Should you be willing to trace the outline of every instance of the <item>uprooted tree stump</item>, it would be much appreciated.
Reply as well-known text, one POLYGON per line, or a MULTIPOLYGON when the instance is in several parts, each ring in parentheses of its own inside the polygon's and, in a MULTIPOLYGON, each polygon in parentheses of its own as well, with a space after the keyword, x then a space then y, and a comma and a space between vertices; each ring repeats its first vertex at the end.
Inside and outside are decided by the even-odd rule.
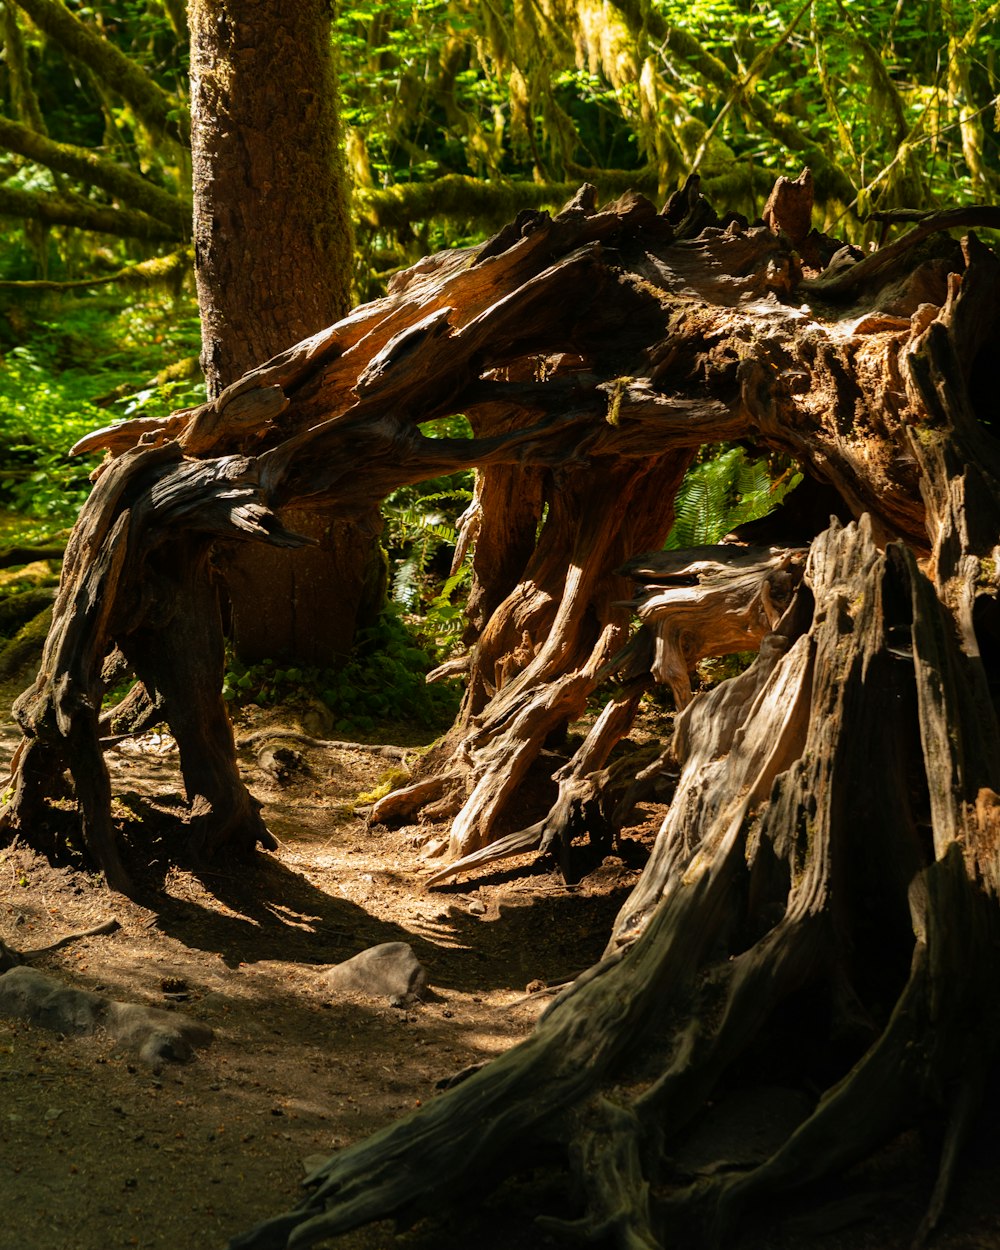
POLYGON ((24 732, 3 827, 49 851, 63 835, 49 805, 69 769, 89 849, 114 886, 130 888, 112 821, 101 735, 164 717, 179 742, 194 846, 202 855, 267 842, 268 834, 239 777, 222 699, 218 553, 226 542, 294 543, 274 509, 310 502, 354 516, 398 486, 471 465, 479 470, 462 542, 475 541, 465 705, 412 784, 376 804, 376 819, 450 821, 437 880, 532 846, 567 857, 574 834, 607 840, 664 767, 679 775, 650 863, 615 924, 605 958, 552 1004, 531 1038, 440 1097, 319 1168, 300 1207, 233 1241, 233 1247, 304 1247, 370 1220, 437 1210, 470 1181, 499 1180, 537 1139, 568 1141, 589 1209, 561 1231, 630 1248, 722 1243, 749 1202, 819 1180, 860 1158, 917 1117, 940 1117, 942 1168, 918 1240, 937 1223, 1000 1038, 996 980, 1000 871, 1000 467, 991 369, 1000 352, 1000 261, 972 234, 957 244, 943 230, 1000 224, 998 209, 944 212, 867 257, 809 229, 807 176, 771 197, 763 226, 714 216, 691 181, 661 212, 637 195, 598 211, 587 188, 556 218, 527 212, 483 247, 435 255, 395 279, 388 295, 254 371, 202 408, 101 430, 79 446, 111 452, 70 543, 40 676, 15 709, 24 732), (671 1154, 749 1045, 770 1029, 808 1086, 828 1087, 764 1164, 680 1176, 671 1154), (790 458, 805 479, 774 514, 711 550, 661 554, 679 484, 702 444, 737 439, 790 458), (665 681, 680 711, 661 756, 624 783, 609 754, 631 725, 643 690, 665 681), (526 822, 521 783, 604 682, 614 692, 576 753, 555 762, 556 801, 526 822), (731 649, 759 651, 748 669, 692 699, 687 670, 699 657, 731 649), (103 684, 123 656, 141 682, 124 706, 101 715, 103 684), (471 439, 428 438, 420 424, 459 411, 470 418, 471 439), (780 1037, 790 1013, 813 1022, 807 1043, 780 1037), (644 1081, 629 1086, 627 1064, 644 1054, 644 1081))

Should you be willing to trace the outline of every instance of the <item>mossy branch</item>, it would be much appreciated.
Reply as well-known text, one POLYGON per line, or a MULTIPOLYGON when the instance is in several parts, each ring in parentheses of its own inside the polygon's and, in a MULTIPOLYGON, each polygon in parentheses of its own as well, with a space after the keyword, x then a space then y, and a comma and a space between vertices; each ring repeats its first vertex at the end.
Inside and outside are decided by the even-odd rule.
MULTIPOLYGON (((145 287, 161 284, 168 285, 181 282, 186 275, 192 271, 193 261, 193 249, 186 247, 163 257, 157 257, 125 267, 109 275, 61 282, 49 280, 10 280, 0 281, 0 289, 42 290, 61 291, 88 288, 105 285, 118 284, 145 287)), ((172 365, 162 372, 169 373, 178 366, 172 365)))
POLYGON ((178 230, 140 211, 97 205, 78 197, 32 192, 5 186, 0 188, 0 216, 40 221, 48 225, 63 225, 112 235, 123 238, 133 238, 154 242, 179 242, 178 230))
POLYGON ((191 205, 126 168, 106 159, 89 149, 53 140, 37 130, 0 116, 0 145, 38 164, 100 188, 122 201, 130 208, 141 211, 169 225, 182 237, 189 237, 191 230, 191 205))
POLYGON ((35 131, 45 133, 46 128, 32 80, 25 52, 23 36, 15 13, 13 0, 0 0, 0 29, 3 39, 4 59, 10 81, 10 99, 12 111, 35 131))
POLYGON ((487 225, 507 220, 523 208, 559 207, 575 194, 578 183, 493 182, 464 175, 451 174, 432 182, 402 183, 383 189, 357 188, 354 197, 354 207, 359 220, 374 229, 398 228, 412 222, 434 218, 473 219, 487 225))
POLYGON ((42 32, 61 46, 67 53, 83 62, 108 86, 122 96, 131 106, 140 120, 154 132, 170 136, 187 147, 190 142, 190 117, 185 107, 150 78, 144 70, 86 23, 75 16, 58 0, 16 0, 18 5, 42 32))
MULTIPOLYGON (((474 221, 485 227, 505 222, 524 209, 562 208, 579 190, 578 181, 542 183, 523 181, 500 182, 453 174, 428 182, 399 183, 383 189, 355 188, 353 200, 356 220, 372 229, 397 229, 414 222, 445 218, 474 221)), ((602 200, 613 199, 628 189, 655 187, 655 175, 648 166, 639 170, 583 171, 592 176, 602 200)), ((766 192, 774 179, 763 169, 756 179, 748 165, 735 166, 720 177, 703 179, 705 192, 731 196, 758 184, 766 192)))
MULTIPOLYGON (((740 91, 740 81, 723 62, 705 49, 693 35, 677 26, 672 26, 657 10, 636 0, 611 0, 612 5, 621 12, 636 35, 655 40, 666 51, 672 52, 709 83, 728 96, 740 91)), ((830 159, 824 149, 807 137, 789 116, 775 111, 760 93, 750 92, 743 96, 742 107, 770 134, 790 151, 801 155, 811 168, 818 193, 850 203, 857 193, 849 178, 830 159)))

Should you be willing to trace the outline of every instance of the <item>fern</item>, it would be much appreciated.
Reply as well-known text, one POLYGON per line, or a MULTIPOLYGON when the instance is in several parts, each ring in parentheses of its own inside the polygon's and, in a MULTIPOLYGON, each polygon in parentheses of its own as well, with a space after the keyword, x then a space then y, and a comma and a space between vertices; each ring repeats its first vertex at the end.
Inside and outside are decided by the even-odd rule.
POLYGON ((701 459, 688 472, 675 498, 675 521, 664 546, 671 550, 717 543, 726 534, 738 526, 765 516, 780 504, 787 493, 802 479, 789 462, 765 457, 749 460, 742 446, 703 449, 701 459))
MULTIPOLYGON (((443 490, 430 491, 427 495, 415 495, 410 487, 403 487, 385 501, 387 543, 398 561, 392 579, 392 598, 407 612, 425 611, 430 615, 443 595, 435 595, 430 572, 431 561, 443 547, 455 546, 455 519, 471 500, 472 492, 464 486, 450 486, 443 490)), ((445 605, 457 582, 443 592, 445 605)))

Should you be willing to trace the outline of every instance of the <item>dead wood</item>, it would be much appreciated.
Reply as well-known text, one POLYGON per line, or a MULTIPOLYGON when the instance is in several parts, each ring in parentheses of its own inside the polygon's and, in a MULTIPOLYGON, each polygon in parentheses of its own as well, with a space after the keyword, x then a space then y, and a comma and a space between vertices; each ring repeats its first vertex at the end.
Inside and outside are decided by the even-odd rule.
POLYGON ((468 1180, 498 1180, 537 1133, 573 1140, 589 1208, 570 1232, 631 1247, 724 1241, 749 1203, 831 1175, 928 1110, 946 1120, 940 1175, 920 1237, 938 1221, 1000 1032, 992 979, 1000 888, 1000 461, 991 399, 1000 310, 1000 261, 973 236, 923 252, 914 245, 951 225, 995 221, 995 209, 940 217, 866 259, 808 229, 808 177, 769 203, 770 227, 718 221, 692 181, 660 212, 635 194, 599 211, 586 193, 555 218, 526 212, 483 247, 432 256, 394 280, 388 295, 246 375, 210 404, 157 421, 110 426, 79 445, 111 452, 70 542, 40 674, 16 708, 23 731, 4 830, 57 850, 49 800, 69 769, 89 850, 115 887, 128 888, 100 745, 105 657, 120 650, 143 685, 135 707, 158 707, 179 742, 192 844, 201 855, 269 840, 237 771, 235 745, 222 700, 221 568, 227 543, 296 544, 275 510, 312 503, 351 518, 400 485, 476 465, 480 476, 462 541, 475 544, 465 704, 453 730, 425 757, 412 784, 374 804, 373 819, 449 821, 442 879, 532 846, 565 857, 576 834, 610 846, 625 811, 667 769, 678 779, 649 864, 615 924, 604 960, 556 999, 529 1040, 419 1110, 318 1168, 299 1208, 232 1242, 233 1247, 303 1247, 373 1219, 439 1209, 468 1180), (769 517, 767 535, 700 552, 659 555, 684 473, 704 444, 736 439, 790 459, 827 494, 769 517), (707 1099, 721 1089, 749 1043, 773 1030, 797 1064, 789 1079, 828 1088, 770 1159, 748 1170, 689 1175, 671 1161, 707 1099), (629 778, 608 763, 647 685, 665 680, 678 706, 672 739, 629 778), (698 656, 757 650, 746 671, 693 698, 688 673, 698 656), (606 680, 619 684, 572 757, 551 749, 606 680), (558 793, 538 811, 525 812, 523 781, 544 763, 558 793), (463 411, 473 437, 430 439, 421 424, 463 411), (789 1006, 814 1027, 805 1044, 780 1037, 789 1006), (647 1081, 632 1087, 629 1066, 641 1050, 647 1081))
POLYGON ((691 698, 690 674, 700 659, 756 649, 786 609, 799 582, 805 551, 720 547, 656 553, 630 561, 622 571, 641 584, 636 598, 629 603, 654 639, 650 670, 655 681, 670 686, 678 709, 685 707, 691 698))
POLYGON ((607 958, 555 1001, 530 1039, 417 1112, 332 1159, 306 1182, 311 1191, 297 1210, 231 1243, 235 1247, 307 1246, 369 1220, 429 1210, 465 1177, 497 1174, 512 1142, 541 1130, 561 1107, 581 1105, 666 1012, 672 1041, 662 1050, 663 1075, 629 1106, 598 1104, 574 1129, 590 1212, 574 1229, 588 1240, 609 1235, 620 1246, 660 1245, 685 1235, 692 1244, 715 1244, 752 1196, 804 1185, 859 1158, 945 1092, 926 1079, 928 1054, 975 1090, 1000 1038, 995 1000, 983 980, 959 976, 960 966, 991 978, 990 965, 972 953, 996 938, 995 902, 963 855, 995 857, 995 842, 983 844, 980 819, 938 772, 933 724, 969 724, 973 706, 960 681, 928 688, 916 658, 929 644, 948 648, 948 668, 965 666, 957 647, 934 627, 944 610, 902 545, 880 552, 865 521, 821 535, 810 552, 804 587, 750 670, 689 705, 676 734, 683 775, 644 879, 621 916, 607 958), (746 1174, 708 1178, 691 1187, 669 1185, 671 1147, 729 1066, 784 1001, 809 984, 823 988, 845 1074, 769 1162, 746 1174), (869 944, 857 940, 874 926, 885 958, 873 983, 869 944), (939 927, 958 905, 965 923, 939 927), (875 873, 882 885, 876 898, 867 885, 875 873), (971 1050, 966 1025, 974 1020, 977 1040, 971 1050), (913 790, 914 765, 926 783, 913 790))
POLYGON ((70 944, 88 937, 108 934, 117 931, 120 927, 118 920, 112 919, 87 930, 75 932, 65 935, 55 942, 44 947, 23 951, 16 951, 0 939, 0 973, 6 972, 11 968, 29 963, 34 959, 61 949, 70 944))

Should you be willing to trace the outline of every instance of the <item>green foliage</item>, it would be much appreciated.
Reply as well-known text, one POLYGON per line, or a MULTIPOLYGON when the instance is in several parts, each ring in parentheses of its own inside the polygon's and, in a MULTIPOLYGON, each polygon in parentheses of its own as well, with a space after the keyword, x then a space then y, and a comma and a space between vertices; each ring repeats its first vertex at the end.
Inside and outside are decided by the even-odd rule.
POLYGON ((474 238, 486 215, 472 194, 463 214, 460 196, 415 196, 403 221, 400 202, 365 200, 364 190, 420 181, 441 187, 452 174, 487 179, 501 200, 508 178, 557 188, 585 176, 609 193, 630 183, 663 196, 696 166, 710 195, 714 184, 725 188, 725 205, 756 217, 775 175, 814 166, 822 224, 831 229, 847 212, 864 221, 871 210, 995 198, 1000 189, 1000 148, 994 116, 1000 83, 997 67, 1000 27, 994 7, 981 0, 875 5, 848 0, 650 0, 545 0, 527 6, 504 0, 484 6, 456 6, 444 0, 353 0, 336 24, 350 162, 366 210, 359 237, 362 267, 386 272, 420 252, 474 238))
POLYGON ((748 458, 743 446, 703 448, 700 460, 688 471, 675 500, 675 521, 664 547, 671 550, 717 543, 724 535, 738 526, 765 516, 780 504, 784 498, 801 480, 801 475, 786 461, 779 457, 748 458))
POLYGON ((53 375, 33 349, 21 346, 8 353, 0 370, 0 432, 4 447, 4 466, 0 473, 0 503, 28 517, 70 525, 89 490, 88 473, 94 462, 70 461, 64 450, 99 423, 98 413, 80 392, 80 379, 69 374, 53 375))
POLYGON ((140 388, 150 372, 160 367, 165 356, 197 352, 198 326, 191 304, 162 297, 127 305, 107 299, 80 300, 63 297, 57 305, 47 303, 30 314, 21 304, 9 309, 5 324, 0 321, 0 339, 10 344, 0 358, 0 448, 4 454, 0 475, 0 506, 25 518, 25 529, 10 534, 11 542, 29 538, 32 521, 58 527, 71 525, 90 488, 89 474, 96 462, 94 458, 70 458, 66 452, 83 435, 117 418, 142 413, 162 416, 177 407, 203 399, 203 387, 186 384, 140 388), (125 385, 126 398, 108 408, 97 405, 96 399, 125 385))
MULTIPOLYGON (((420 619, 420 629, 439 659, 454 647, 465 624, 462 604, 453 602, 453 597, 468 587, 472 572, 466 560, 455 573, 450 572, 457 539, 457 522, 473 498, 473 473, 465 471, 398 489, 384 501, 385 543, 394 569, 391 586, 392 601, 404 612, 420 619)), ((466 417, 458 415, 425 424, 421 431, 427 437, 466 438, 472 434, 466 417)))
POLYGON ((359 632, 353 652, 340 668, 281 667, 268 660, 245 668, 235 661, 225 675, 222 697, 235 705, 254 703, 260 706, 292 703, 305 697, 319 697, 336 714, 335 731, 345 735, 373 733, 377 724, 398 721, 441 730, 453 719, 461 696, 453 683, 426 684, 424 678, 435 662, 397 612, 386 611, 374 625, 359 632))
POLYGON ((742 673, 757 659, 758 653, 754 651, 744 651, 722 656, 709 657, 699 661, 696 670, 703 687, 711 687, 742 673))
POLYGON ((458 643, 465 624, 463 597, 471 582, 471 564, 466 558, 455 572, 450 572, 457 536, 457 516, 472 499, 471 474, 461 473, 437 481, 461 484, 423 494, 407 487, 395 492, 383 504, 389 550, 394 569, 391 585, 393 602, 420 622, 420 629, 438 659, 443 659, 458 643))
POLYGON ((442 554, 448 556, 456 542, 455 505, 466 506, 473 496, 470 489, 463 487, 413 495, 411 490, 396 491, 386 502, 385 513, 392 548, 405 556, 396 565, 392 581, 392 598, 407 611, 416 611, 428 596, 428 587, 433 584, 430 571, 433 560, 442 554))

